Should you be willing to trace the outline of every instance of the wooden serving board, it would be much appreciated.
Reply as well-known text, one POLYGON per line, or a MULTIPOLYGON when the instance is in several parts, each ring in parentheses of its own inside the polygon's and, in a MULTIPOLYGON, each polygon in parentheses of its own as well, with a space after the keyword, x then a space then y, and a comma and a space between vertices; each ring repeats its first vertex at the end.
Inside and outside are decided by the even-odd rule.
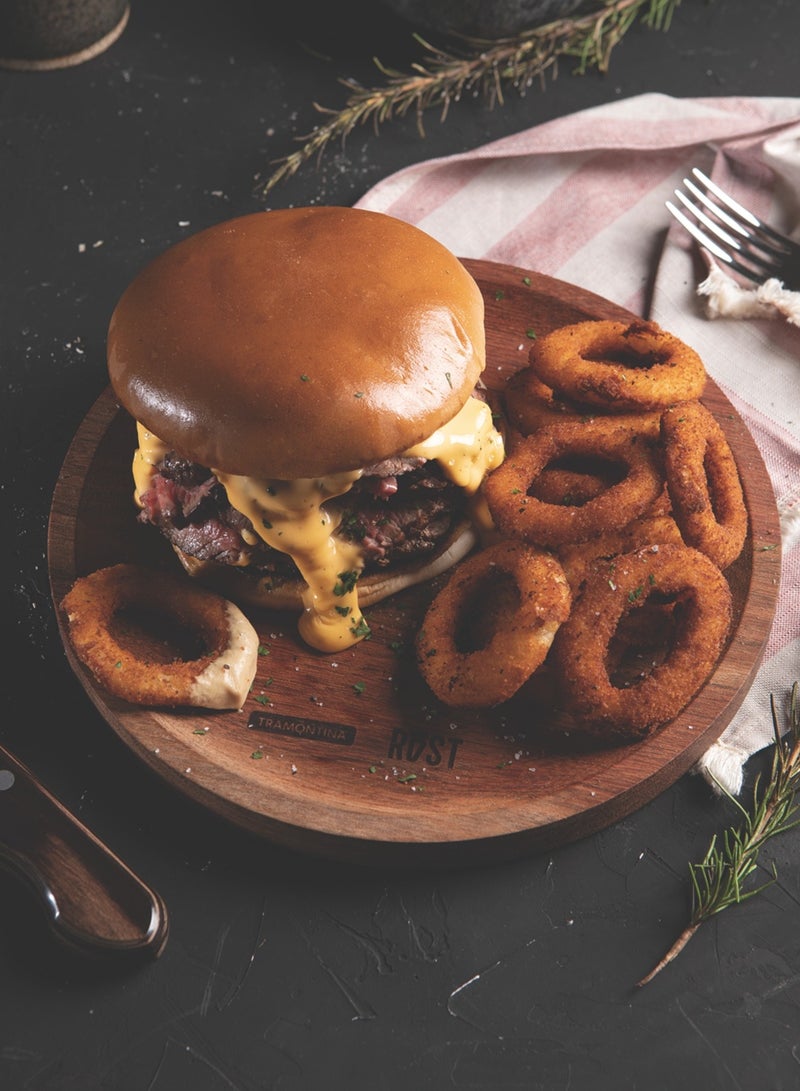
MULTIPOLYGON (((488 862, 548 848, 602 829, 652 799, 688 770, 724 729, 745 696, 760 662, 775 608, 780 564, 779 524, 769 479, 753 440, 730 403, 712 382, 704 399, 724 427, 743 479, 751 527, 747 547, 729 573, 736 606, 731 640, 712 678, 677 719, 640 743, 604 749, 557 728, 531 686, 497 710, 466 713, 439 706, 418 676, 410 652, 422 613, 441 582, 409 590, 367 611, 373 638, 341 654, 326 657, 307 648, 296 638, 294 618, 271 614, 250 614, 268 653, 260 657, 257 679, 243 710, 234 712, 162 711, 133 707, 100 691, 73 654, 58 610, 66 654, 87 693, 118 737, 174 787, 234 823, 279 844, 327 857, 377 864, 443 865, 488 862)), ((106 390, 91 409, 69 449, 53 498, 49 532, 49 572, 56 605, 77 577, 121 560, 177 568, 176 558, 155 532, 136 523, 129 466, 135 445, 135 426, 106 390)), ((481 261, 464 261, 485 293, 488 348, 487 385, 498 389, 527 359, 531 336, 583 318, 633 318, 628 312, 585 290, 518 268, 481 261)))

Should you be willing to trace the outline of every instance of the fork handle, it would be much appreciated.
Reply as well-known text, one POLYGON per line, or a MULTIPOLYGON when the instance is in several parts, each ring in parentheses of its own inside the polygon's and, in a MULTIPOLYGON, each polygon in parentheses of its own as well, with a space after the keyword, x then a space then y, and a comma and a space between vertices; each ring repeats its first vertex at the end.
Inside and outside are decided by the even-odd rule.
POLYGON ((22 763, 0 745, 0 862, 23 877, 38 895, 56 935, 69 946, 90 953, 159 956, 166 942, 168 929, 167 909, 162 899, 50 793, 22 763))

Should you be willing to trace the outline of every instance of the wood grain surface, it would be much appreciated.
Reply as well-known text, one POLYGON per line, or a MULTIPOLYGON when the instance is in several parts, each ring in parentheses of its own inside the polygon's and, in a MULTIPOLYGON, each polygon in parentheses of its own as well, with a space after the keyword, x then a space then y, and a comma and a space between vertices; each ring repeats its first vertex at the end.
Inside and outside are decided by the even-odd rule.
MULTIPOLYGON (((712 381, 704 399, 724 428, 741 472, 750 519, 750 534, 744 552, 728 573, 734 596, 735 618, 731 639, 711 679, 678 718, 638 744, 604 748, 590 744, 568 724, 558 723, 531 685, 498 710, 467 713, 441 707, 419 678, 409 651, 423 611, 441 582, 407 591, 367 611, 373 638, 334 657, 315 653, 299 642, 292 617, 250 613, 265 649, 253 690, 241 712, 165 711, 135 708, 100 691, 71 651, 60 609, 58 616, 67 657, 93 703, 122 741, 178 790, 233 823, 284 846, 327 857, 367 863, 429 866, 478 864, 539 851, 599 831, 655 797, 684 773, 722 732, 746 694, 760 662, 773 617, 780 569, 780 531, 771 486, 758 450, 738 414, 712 381)), ((125 561, 176 568, 177 560, 156 533, 135 523, 130 470, 136 428, 107 389, 92 407, 69 449, 54 495, 49 528, 49 574, 56 605, 76 578, 104 565, 125 561)), ((465 259, 485 295, 488 348, 487 385, 498 389, 527 359, 531 336, 582 318, 632 318, 627 311, 577 287, 515 267, 465 259)))

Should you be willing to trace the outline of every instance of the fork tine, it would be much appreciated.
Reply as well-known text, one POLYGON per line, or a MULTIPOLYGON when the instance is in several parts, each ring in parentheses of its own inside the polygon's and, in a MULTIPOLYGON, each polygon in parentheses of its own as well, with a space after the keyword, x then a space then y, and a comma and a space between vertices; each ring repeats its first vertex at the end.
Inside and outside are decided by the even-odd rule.
POLYGON ((670 201, 666 201, 666 206, 670 212, 692 236, 707 250, 741 275, 757 283, 763 281, 765 272, 755 270, 744 265, 719 245, 670 201))
POLYGON ((706 192, 693 184, 689 178, 683 178, 684 184, 691 193, 720 220, 743 238, 753 238, 752 233, 745 228, 740 221, 736 220, 727 213, 724 208, 720 208, 709 196, 706 192))
POLYGON ((684 211, 670 201, 665 202, 669 211, 701 246, 741 276, 758 283, 773 277, 789 288, 800 289, 800 246, 763 222, 728 195, 697 168, 692 168, 694 180, 683 178, 683 185, 697 203, 679 188, 674 193, 684 211))
MULTIPOLYGON (((761 233, 780 247, 783 253, 800 252, 800 246, 787 236, 777 231, 768 224, 761 220, 731 197, 698 168, 693 168, 692 173, 698 181, 724 205, 742 220, 761 233)), ((685 179, 686 185, 692 185, 685 179)))
MULTIPOLYGON (((756 248, 773 259, 784 260, 790 252, 786 246, 777 246, 763 238, 757 226, 750 230, 731 216, 712 199, 709 194, 697 187, 688 178, 684 178, 684 184, 716 218, 734 231, 752 247, 756 248)), ((696 207, 691 205, 676 191, 681 198, 698 218, 702 219, 709 229, 738 250, 742 250, 742 246, 722 229, 718 223, 707 219, 696 207)), ((735 207, 741 211, 748 224, 759 223, 752 214, 730 198, 727 198, 728 207, 735 207)), ((749 255, 754 261, 760 261, 759 256, 751 251, 749 255)), ((718 186, 714 188, 721 193, 718 186)))
POLYGON ((712 192, 721 202, 729 208, 740 218, 754 227, 762 226, 760 221, 748 210, 742 206, 731 197, 698 168, 693 168, 692 173, 708 191, 712 192))
MULTIPOLYGON (((714 235, 734 248, 739 248, 739 241, 725 231, 723 227, 718 223, 709 218, 698 206, 694 204, 679 190, 675 190, 675 195, 689 212, 714 235)), ((707 205, 712 211, 714 211, 713 206, 707 205)), ((700 193, 696 191, 699 198, 700 193)))
MULTIPOLYGON (((776 261, 782 260, 785 255, 769 248, 761 247, 756 241, 755 245, 764 251, 764 256, 750 247, 753 241, 749 233, 739 228, 741 242, 729 234, 719 223, 705 215, 703 211, 695 205, 679 190, 675 190, 675 194, 688 211, 692 213, 699 222, 703 224, 709 233, 736 252, 739 258, 757 267, 755 273, 762 278, 775 271, 776 261)), ((716 213, 718 213, 713 203, 707 202, 706 206, 716 213)))

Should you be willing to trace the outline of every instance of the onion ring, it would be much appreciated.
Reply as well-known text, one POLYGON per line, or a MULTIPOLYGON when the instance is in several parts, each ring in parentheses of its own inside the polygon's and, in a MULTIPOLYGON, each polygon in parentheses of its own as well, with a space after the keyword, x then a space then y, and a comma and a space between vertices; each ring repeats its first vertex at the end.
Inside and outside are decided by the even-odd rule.
POLYGON ((512 426, 524 435, 528 435, 542 427, 568 420, 580 420, 584 414, 582 407, 556 395, 553 389, 542 382, 531 365, 516 372, 507 382, 504 393, 506 414, 512 426))
POLYGON ((722 428, 707 408, 697 400, 674 406, 663 413, 661 430, 664 447, 664 462, 667 485, 675 517, 685 541, 710 557, 722 569, 726 569, 740 554, 746 541, 748 518, 741 483, 736 463, 722 428))
POLYGON ((509 699, 545 660, 559 625, 568 617, 572 597, 561 566, 551 555, 517 542, 501 541, 472 555, 459 566, 430 604, 416 639, 417 662, 422 675, 435 695, 446 705, 457 707, 489 707, 509 699))
POLYGON ((135 704, 166 707, 241 708, 255 676, 258 653, 258 635, 237 606, 212 592, 167 573, 130 564, 116 564, 78 579, 61 603, 67 618, 70 640, 79 659, 89 669, 99 684, 115 696, 135 704))
POLYGON ((699 398, 705 386, 706 374, 702 361, 696 352, 679 339, 652 322, 638 321, 629 323, 607 320, 590 320, 562 327, 542 336, 531 349, 530 364, 541 381, 562 396, 572 401, 617 410, 644 410, 661 409, 677 402, 699 398))
POLYGON ((512 426, 524 437, 544 427, 566 422, 612 421, 615 427, 627 427, 631 433, 641 433, 657 436, 660 422, 660 410, 627 410, 617 413, 614 406, 603 407, 575 402, 559 396, 554 390, 539 379, 533 367, 529 365, 513 375, 507 383, 505 391, 505 411, 512 426))
POLYGON ((606 420, 601 425, 593 421, 583 425, 567 424, 555 425, 519 441, 508 454, 503 464, 489 475, 482 486, 494 523, 503 534, 551 549, 570 542, 584 541, 610 527, 622 525, 643 514, 663 491, 663 479, 656 454, 646 437, 629 434, 624 428, 614 429, 606 420), (583 504, 548 503, 532 495, 537 479, 549 465, 566 456, 597 457, 624 467, 621 479, 583 504))
POLYGON ((588 460, 584 467, 578 461, 548 466, 538 476, 532 485, 530 494, 543 502, 568 506, 581 505, 598 496, 618 480, 606 467, 594 466, 588 460))
POLYGON ((576 593, 594 562, 601 559, 609 559, 617 555, 633 552, 649 545, 684 544, 679 527, 672 516, 667 514, 655 514, 651 511, 620 528, 608 530, 595 537, 583 542, 566 545, 558 550, 558 556, 572 589, 576 593))
POLYGON ((632 739, 644 736, 655 727, 674 719, 708 679, 725 644, 732 618, 732 595, 725 577, 706 555, 688 546, 656 545, 599 563, 592 569, 566 623, 561 626, 554 642, 552 656, 564 708, 575 718, 575 726, 598 736, 632 739), (624 687, 613 684, 608 659, 611 642, 626 615, 650 602, 650 598, 675 602, 675 636, 666 658, 634 684, 624 687))

